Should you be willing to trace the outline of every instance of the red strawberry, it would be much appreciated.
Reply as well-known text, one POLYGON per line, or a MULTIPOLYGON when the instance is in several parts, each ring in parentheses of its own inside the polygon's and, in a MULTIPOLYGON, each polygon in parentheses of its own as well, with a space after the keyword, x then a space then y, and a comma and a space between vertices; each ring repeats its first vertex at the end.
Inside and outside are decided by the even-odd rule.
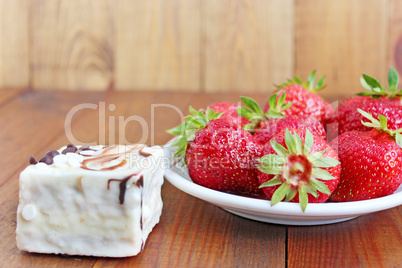
POLYGON ((283 200, 293 202, 299 202, 304 212, 308 203, 320 203, 326 201, 339 182, 340 172, 341 167, 336 153, 321 137, 314 135, 308 130, 295 129, 291 130, 287 130, 273 137, 265 149, 263 158, 257 159, 257 167, 259 171, 258 177, 264 192, 271 201, 272 206, 283 200))
POLYGON ((272 138, 274 136, 278 133, 283 132, 286 128, 291 129, 309 129, 313 133, 319 136, 326 141, 327 139, 325 130, 322 124, 313 117, 305 118, 305 119, 295 116, 288 116, 290 117, 270 119, 266 121, 260 123, 259 128, 254 135, 255 139, 264 145, 269 142, 272 138))
POLYGON ((340 182, 330 198, 331 201, 353 201, 370 199, 385 196, 393 193, 399 186, 402 182, 402 140, 401 129, 394 131, 389 130, 387 126, 387 119, 383 115, 379 115, 377 120, 371 115, 359 109, 359 112, 366 118, 372 122, 361 122, 368 127, 375 128, 368 132, 363 132, 353 131, 344 133, 331 142, 331 146, 339 152, 339 157, 342 167, 340 182))
MULTIPOLYGON (((332 106, 315 93, 324 88, 324 82, 325 76, 319 79, 315 86, 315 79, 316 73, 314 70, 309 76, 307 82, 303 82, 299 77, 295 77, 294 80, 290 80, 278 86, 277 92, 281 90, 287 93, 286 100, 288 102, 293 102, 292 106, 283 113, 286 115, 296 115, 300 117, 308 117, 313 116, 323 124, 326 122, 326 118, 330 117, 333 112, 332 106)), ((264 112, 268 111, 269 107, 269 103, 267 103, 264 109, 264 112)))
POLYGON ((389 89, 384 89, 376 79, 364 74, 361 81, 363 86, 371 89, 371 91, 358 93, 359 96, 352 97, 342 102, 338 108, 337 115, 329 121, 328 136, 334 138, 338 135, 348 131, 369 131, 370 129, 359 122, 364 118, 356 109, 361 109, 371 114, 376 117, 381 114, 388 118, 389 125, 389 129, 394 130, 402 127, 402 108, 401 104, 402 96, 402 90, 396 91, 399 78, 398 74, 395 69, 391 68, 388 77, 389 89))
POLYGON ((250 133, 242 129, 236 124, 225 119, 215 119, 218 117, 213 110, 207 110, 206 112, 190 110, 191 116, 186 117, 186 122, 177 128, 167 131, 175 135, 183 135, 171 145, 179 147, 175 155, 178 157, 184 157, 188 168, 189 174, 194 183, 216 190, 226 192, 259 196, 263 196, 262 190, 258 188, 257 170, 254 165, 254 160, 262 155, 262 147, 254 138, 250 133))
POLYGON ((209 108, 214 110, 217 113, 222 113, 222 116, 219 118, 224 118, 237 124, 241 127, 251 122, 245 118, 238 115, 236 111, 241 106, 232 103, 224 102, 218 102, 220 103, 216 103, 209 105, 209 108))
POLYGON ((264 145, 275 135, 280 132, 285 130, 287 128, 291 128, 308 129, 312 132, 320 136, 326 141, 326 133, 322 124, 313 117, 304 118, 295 115, 286 117, 281 113, 290 107, 291 107, 292 103, 285 103, 286 93, 280 95, 280 98, 277 94, 273 94, 268 101, 270 107, 266 113, 263 113, 259 106, 253 99, 246 97, 242 97, 243 102, 246 106, 238 110, 239 114, 251 120, 252 123, 245 125, 245 129, 254 133, 255 139, 264 145))

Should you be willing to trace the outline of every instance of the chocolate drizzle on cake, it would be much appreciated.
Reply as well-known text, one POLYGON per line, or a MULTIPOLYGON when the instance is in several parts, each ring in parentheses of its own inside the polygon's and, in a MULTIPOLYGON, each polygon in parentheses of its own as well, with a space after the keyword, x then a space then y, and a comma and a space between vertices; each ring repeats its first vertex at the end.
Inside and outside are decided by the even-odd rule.
POLYGON ((143 203, 143 185, 144 181, 143 176, 142 174, 139 179, 138 179, 136 183, 137 187, 139 187, 141 190, 141 205, 140 203, 141 208, 140 225, 141 231, 143 228, 143 218, 142 213, 143 209, 142 211, 143 203))
MULTIPOLYGON (((142 151, 145 147, 139 148, 140 144, 135 146, 129 150, 121 152, 114 153, 110 152, 117 147, 117 145, 113 145, 101 148, 100 154, 96 153, 99 149, 93 149, 88 145, 84 145, 79 148, 72 144, 68 144, 61 154, 75 153, 83 156, 88 157, 94 154, 96 156, 85 159, 82 163, 81 166, 82 169, 98 171, 111 171, 123 166, 127 163, 127 159, 122 159, 115 164, 107 165, 111 162, 118 159, 122 156, 135 152, 142 156, 146 158, 152 156, 152 154, 147 152, 142 151), (93 151, 93 153, 84 153, 84 151, 93 151), (97 169, 93 167, 98 166, 97 169)), ((40 162, 48 165, 52 165, 54 157, 60 154, 57 150, 51 150, 38 160, 36 160, 34 156, 29 156, 29 164, 34 165, 40 162)))
POLYGON ((103 166, 106 164, 104 163, 110 162, 119 158, 121 156, 118 154, 112 154, 110 155, 102 155, 97 157, 86 159, 83 161, 81 167, 82 169, 91 170, 98 171, 96 170, 103 171, 108 171, 113 170, 125 165, 128 162, 124 159, 122 159, 120 163, 106 167, 105 167, 98 169, 93 169, 87 166, 92 162, 97 162, 101 164, 103 166))
POLYGON ((110 187, 110 182, 114 181, 118 181, 120 182, 119 187, 120 192, 119 193, 119 201, 121 205, 124 204, 125 197, 125 193, 127 188, 127 181, 132 177, 136 175, 137 174, 133 174, 123 179, 109 179, 108 182, 107 188, 109 191, 110 187))
POLYGON ((148 157, 153 156, 151 155, 153 154, 149 153, 143 151, 144 147, 139 150, 139 154, 144 157, 148 157))
POLYGON ((143 176, 142 174, 136 183, 136 185, 140 188, 144 187, 143 186, 143 176))
MULTIPOLYGON (((143 191, 144 179, 142 174, 135 184, 137 185, 137 187, 141 189, 141 199, 140 206, 141 210, 140 221, 140 229, 143 230, 143 214, 142 216, 143 210, 143 191)), ((144 249, 145 243, 143 239, 142 241, 141 248, 141 252, 144 249)))
MULTIPOLYGON (((118 159, 127 154, 133 153, 134 152, 138 150, 138 147, 130 148, 132 149, 119 153, 109 153, 118 146, 114 145, 112 146, 106 147, 101 153, 100 155, 91 158, 85 159, 82 163, 81 168, 88 170, 105 171, 115 170, 116 169, 123 166, 127 163, 127 159, 122 159, 119 163, 112 165, 107 165, 109 162, 109 164, 113 161, 118 159), (92 168, 90 167, 91 163, 94 166, 99 165, 102 167, 98 168, 92 168)), ((143 154, 149 155, 147 153, 143 152, 143 154)))

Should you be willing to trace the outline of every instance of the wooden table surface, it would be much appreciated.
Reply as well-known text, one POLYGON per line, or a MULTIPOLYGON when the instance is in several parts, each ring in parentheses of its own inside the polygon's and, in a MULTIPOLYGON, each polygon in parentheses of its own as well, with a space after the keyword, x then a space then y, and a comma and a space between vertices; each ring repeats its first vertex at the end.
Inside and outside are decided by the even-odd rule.
MULTIPOLYGON (((0 165, 1 169, 0 182, 0 267, 129 267, 133 266, 148 267, 351 267, 402 267, 402 206, 360 217, 341 223, 318 226, 287 226, 258 222, 233 215, 215 206, 181 192, 165 180, 162 190, 164 206, 160 222, 154 229, 147 240, 144 251, 137 256, 128 258, 99 258, 75 256, 68 257, 64 256, 25 253, 16 248, 15 230, 18 199, 18 174, 28 165, 28 157, 32 155, 39 157, 49 150, 58 148, 68 143, 64 126, 67 113, 78 104, 96 105, 96 109, 86 108, 76 113, 72 118, 71 132, 77 140, 83 143, 98 142, 102 140, 116 142, 118 137, 123 135, 131 143, 139 142, 147 132, 146 143, 151 144, 163 144, 171 138, 164 130, 179 124, 181 119, 179 111, 186 112, 189 105, 200 108, 217 101, 238 101, 239 94, 201 94, 165 92, 152 93, 148 92, 60 93, 38 92, 3 89, 0 93, 0 165), (129 120, 131 115, 137 115, 145 120, 147 124, 141 124, 138 120, 124 125, 118 118, 129 120), (105 130, 99 123, 101 118, 106 118, 105 130), (114 120, 116 127, 108 127, 114 120)), ((253 95, 262 102, 267 99, 264 95, 253 95)))

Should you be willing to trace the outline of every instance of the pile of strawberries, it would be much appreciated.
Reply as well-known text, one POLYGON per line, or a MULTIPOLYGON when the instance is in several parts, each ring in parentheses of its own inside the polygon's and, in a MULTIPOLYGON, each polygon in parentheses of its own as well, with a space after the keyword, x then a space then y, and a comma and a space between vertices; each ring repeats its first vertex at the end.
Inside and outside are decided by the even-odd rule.
POLYGON ((214 103, 205 109, 197 110, 191 107, 184 123, 167 131, 178 137, 172 145, 178 147, 175 156, 187 165, 190 176, 194 183, 223 192, 269 199, 272 206, 282 201, 299 202, 304 212, 308 203, 320 203, 328 200, 336 202, 355 201, 376 198, 391 194, 402 184, 402 90, 397 90, 399 76, 395 69, 391 68, 388 77, 389 89, 381 86, 375 78, 364 74, 361 80, 363 86, 367 90, 344 101, 335 109, 315 93, 324 87, 324 77, 315 82, 315 71, 310 75, 305 83, 298 76, 277 87, 276 91, 272 94, 263 109, 252 98, 241 97, 244 106, 226 102, 214 103))

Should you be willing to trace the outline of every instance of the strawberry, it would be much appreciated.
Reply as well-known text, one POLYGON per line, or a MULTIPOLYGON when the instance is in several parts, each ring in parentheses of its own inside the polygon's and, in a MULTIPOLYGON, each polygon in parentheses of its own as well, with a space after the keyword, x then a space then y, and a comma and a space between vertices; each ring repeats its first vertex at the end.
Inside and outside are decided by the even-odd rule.
POLYGON ((320 136, 312 134, 309 130, 294 129, 286 130, 274 136, 264 150, 264 156, 257 160, 258 175, 260 186, 271 201, 272 206, 283 200, 293 202, 299 202, 304 212, 308 203, 320 203, 326 201, 337 185, 339 181, 341 167, 336 153, 320 136))
MULTIPOLYGON (((333 112, 332 107, 318 95, 315 93, 324 88, 324 82, 325 76, 319 79, 315 86, 315 81, 316 71, 313 71, 309 76, 307 82, 303 82, 299 77, 295 77, 294 80, 290 80, 278 86, 276 93, 280 90, 287 93, 286 100, 288 102, 293 102, 292 106, 283 113, 286 115, 296 115, 300 117, 308 117, 313 116, 323 124, 326 122, 326 118, 330 117, 333 112)), ((269 101, 264 108, 264 112, 269 111, 269 101)))
POLYGON ((241 127, 251 122, 249 120, 245 118, 238 115, 236 111, 240 106, 236 104, 232 103, 224 102, 219 102, 209 105, 209 108, 214 110, 217 113, 222 113, 221 119, 222 118, 224 118, 237 124, 241 127))
POLYGON ((254 165, 255 158, 261 157, 262 151, 262 147, 254 138, 250 133, 242 129, 236 124, 225 119, 218 119, 219 115, 212 110, 202 111, 196 111, 190 107, 191 116, 187 116, 185 123, 174 129, 168 130, 168 134, 181 135, 172 145, 178 147, 175 156, 180 158, 184 158, 188 168, 189 174, 194 183, 212 189, 225 192, 258 196, 263 196, 263 193, 259 186, 257 175, 257 171, 254 165))
POLYGON ((322 124, 313 117, 305 118, 306 119, 296 116, 288 116, 290 117, 270 119, 266 121, 260 123, 260 129, 256 132, 254 136, 257 141, 264 145, 269 142, 272 138, 274 136, 278 133, 282 132, 286 129, 309 129, 313 133, 319 136, 326 141, 327 139, 326 133, 324 128, 322 124))
POLYGON ((342 202, 363 200, 381 197, 391 194, 399 187, 402 182, 402 134, 401 136, 402 129, 396 130, 389 130, 387 122, 387 118, 380 114, 377 120, 370 114, 359 109, 359 113, 371 122, 361 122, 366 126, 371 128, 371 131, 365 132, 352 131, 343 133, 331 142, 331 146, 339 152, 339 157, 342 167, 340 182, 330 198, 331 201, 338 201, 342 202))
POLYGON ((260 107, 253 99, 246 97, 241 97, 242 100, 246 107, 238 108, 238 113, 242 116, 252 121, 243 128, 254 133, 255 139, 264 145, 276 134, 288 128, 293 128, 306 129, 306 128, 320 136, 326 141, 326 133, 322 124, 313 117, 304 118, 296 115, 292 115, 285 117, 282 112, 291 107, 292 103, 285 103, 286 92, 278 96, 278 94, 273 94, 268 101, 269 108, 267 112, 263 113, 260 107))
POLYGON ((347 99, 340 104, 338 108, 337 115, 329 121, 328 136, 335 138, 338 135, 348 131, 368 131, 371 129, 359 123, 364 118, 358 111, 359 108, 371 114, 376 118, 380 114, 388 118, 389 128, 394 130, 402 127, 402 108, 401 104, 402 96, 402 90, 396 91, 399 79, 398 74, 395 69, 391 67, 388 76, 389 89, 383 88, 378 81, 374 78, 365 74, 361 80, 363 87, 372 89, 370 91, 358 93, 358 95, 347 99))

